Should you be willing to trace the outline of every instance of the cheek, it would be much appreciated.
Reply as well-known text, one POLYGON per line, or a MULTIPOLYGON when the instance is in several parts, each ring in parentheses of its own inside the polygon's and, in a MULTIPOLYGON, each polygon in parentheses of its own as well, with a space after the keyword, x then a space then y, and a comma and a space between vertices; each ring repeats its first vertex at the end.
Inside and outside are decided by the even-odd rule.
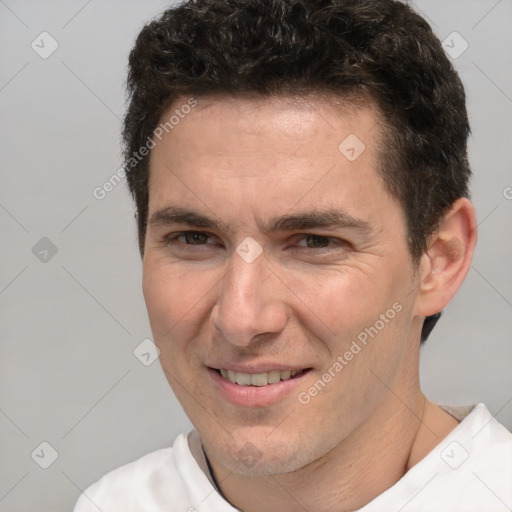
POLYGON ((329 344, 335 349, 341 348, 361 331, 372 325, 379 319, 379 315, 387 311, 397 299, 398 294, 386 280, 377 281, 371 273, 364 273, 359 269, 349 266, 333 271, 302 273, 296 273, 287 279, 289 287, 299 299, 295 301, 297 307, 296 312, 299 317, 300 323, 322 340, 330 340, 329 344))
POLYGON ((197 271, 184 270, 177 265, 165 265, 149 259, 144 261, 143 276, 143 292, 151 326, 156 342, 161 344, 167 341, 172 341, 174 345, 186 342, 187 338, 185 334, 190 327, 198 324, 197 320, 208 299, 208 293, 212 286, 207 277, 202 275, 199 280, 197 271))

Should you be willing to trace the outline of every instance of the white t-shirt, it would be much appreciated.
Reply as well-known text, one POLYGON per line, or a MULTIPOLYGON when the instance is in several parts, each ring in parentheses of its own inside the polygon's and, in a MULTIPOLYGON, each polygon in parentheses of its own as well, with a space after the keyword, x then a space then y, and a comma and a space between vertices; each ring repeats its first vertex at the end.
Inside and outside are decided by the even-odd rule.
MULTIPOLYGON (((461 422, 446 438, 423 459, 413 467, 395 484, 362 508, 359 512, 454 512, 512 512, 512 434, 492 417, 484 404, 469 407, 441 406, 461 422)), ((107 474, 83 493, 76 504, 74 512, 191 512, 237 512, 212 485, 206 464, 199 464, 190 451, 187 436, 181 434, 176 439, 172 447, 158 450, 107 474)))

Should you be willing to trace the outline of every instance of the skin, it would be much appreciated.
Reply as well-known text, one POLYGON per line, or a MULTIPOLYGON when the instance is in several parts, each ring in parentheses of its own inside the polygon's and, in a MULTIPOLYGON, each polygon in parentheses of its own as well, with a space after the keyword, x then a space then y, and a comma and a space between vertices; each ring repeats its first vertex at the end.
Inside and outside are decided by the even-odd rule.
MULTIPOLYGON (((244 512, 267 510, 349 511, 359 509, 396 482, 458 424, 456 420, 424 397, 419 384, 419 338, 424 317, 443 309, 456 292, 468 270, 476 238, 475 210, 467 199, 457 200, 429 241, 429 249, 418 264, 413 264, 407 244, 407 230, 402 208, 386 188, 377 171, 380 158, 378 115, 370 104, 357 108, 316 97, 303 100, 288 97, 268 99, 215 97, 199 99, 199 104, 152 150, 150 163, 149 218, 143 261, 143 289, 151 325, 165 375, 199 435, 190 447, 197 459, 203 446, 224 497, 244 512), (296 389, 267 406, 239 406, 227 401, 212 382, 208 367, 283 363, 309 369, 296 389), (359 333, 374 325, 396 303, 402 308, 306 405, 298 400, 298 393, 307 391, 349 349, 359 333), (275 217, 325 210, 342 211, 360 224, 353 226, 314 227, 269 231, 265 228, 275 217), (191 210, 220 222, 220 226, 206 228, 172 220, 159 213, 171 206, 191 210), (352 162, 337 147, 349 134, 355 134, 367 148, 352 162), (253 237, 263 252, 250 264, 235 250, 246 237, 253 237), (248 442, 254 460, 246 458, 248 442)), ((187 101, 182 97, 169 110, 187 101)))

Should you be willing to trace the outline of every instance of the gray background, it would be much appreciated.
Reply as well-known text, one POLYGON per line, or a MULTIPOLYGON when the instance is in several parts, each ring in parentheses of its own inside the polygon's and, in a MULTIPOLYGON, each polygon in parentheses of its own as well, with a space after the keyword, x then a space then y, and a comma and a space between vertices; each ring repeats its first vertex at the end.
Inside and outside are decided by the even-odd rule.
MULTIPOLYGON (((100 186, 120 167, 119 133, 125 104, 124 83, 127 53, 143 23, 164 9, 168 1, 30 1, 0 0, 0 166, 1 172, 0 205, 1 259, 0 271, 1 353, 0 390, 0 511, 70 511, 80 491, 110 469, 170 443, 177 434, 191 427, 164 379, 158 361, 146 367, 132 353, 142 340, 151 337, 141 290, 141 265, 137 249, 134 210, 123 182, 100 201, 93 197, 93 188, 100 186), (30 46, 44 30, 50 33, 60 47, 44 60, 30 46), (48 470, 37 465, 51 462, 51 449, 37 447, 46 440, 59 454, 48 470), (48 237, 58 250, 56 254, 40 252, 49 248, 41 238, 48 237)), ((470 404, 483 401, 505 426, 512 428, 512 347, 510 330, 512 314, 512 199, 511 155, 512 151, 512 1, 480 0, 416 1, 416 8, 426 16, 442 40, 457 30, 470 47, 454 61, 466 86, 473 133, 470 156, 475 175, 471 186, 480 226, 479 242, 472 270, 423 351, 421 370, 423 387, 429 397, 441 403, 470 404)), ((461 43, 451 39, 455 51, 461 43)))

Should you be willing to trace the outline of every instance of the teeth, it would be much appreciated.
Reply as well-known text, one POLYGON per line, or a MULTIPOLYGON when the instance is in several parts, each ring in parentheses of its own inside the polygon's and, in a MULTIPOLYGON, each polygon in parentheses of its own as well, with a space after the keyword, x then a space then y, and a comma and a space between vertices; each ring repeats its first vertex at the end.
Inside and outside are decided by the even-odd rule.
POLYGON ((251 374, 231 371, 233 370, 220 369, 221 375, 232 383, 234 383, 245 386, 249 386, 250 385, 259 387, 280 382, 282 380, 287 380, 301 373, 304 370, 287 370, 283 371, 273 370, 269 372, 255 374, 251 374))
POLYGON ((279 382, 281 379, 280 372, 276 370, 274 370, 267 373, 267 382, 270 384, 279 382))
POLYGON ((266 373, 262 373, 258 374, 251 374, 250 377, 250 381, 251 385, 256 386, 262 386, 267 385, 268 382, 266 373))
POLYGON ((237 373, 236 376, 236 383, 242 385, 250 385, 251 383, 251 375, 246 373, 237 373))

